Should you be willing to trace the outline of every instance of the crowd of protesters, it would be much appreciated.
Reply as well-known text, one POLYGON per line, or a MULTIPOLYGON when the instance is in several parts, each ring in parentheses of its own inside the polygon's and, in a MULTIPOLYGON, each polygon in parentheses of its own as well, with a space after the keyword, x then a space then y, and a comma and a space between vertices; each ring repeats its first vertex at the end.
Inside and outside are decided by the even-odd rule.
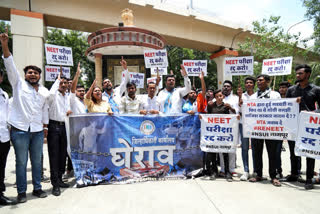
MULTIPOLYGON (((29 65, 24 68, 24 79, 20 76, 8 47, 8 33, 1 33, 0 37, 3 54, 2 58, 6 69, 6 74, 13 89, 12 97, 10 101, 7 93, 0 88, 0 205, 6 205, 27 202, 27 162, 30 154, 32 170, 33 195, 40 198, 46 197, 47 193, 42 190, 41 181, 42 176, 43 146, 44 139, 47 138, 50 168, 50 179, 52 186, 52 194, 58 197, 61 193, 60 188, 68 188, 69 186, 63 179, 64 174, 70 175, 72 171, 72 164, 67 152, 67 138, 65 118, 73 114, 80 114, 96 112, 105 113, 109 115, 118 114, 139 114, 143 115, 154 114, 164 115, 173 113, 204 114, 239 114, 242 157, 244 171, 240 178, 241 181, 259 182, 263 180, 263 159, 262 159, 264 143, 266 144, 271 182, 274 186, 281 186, 281 181, 293 182, 301 180, 301 158, 294 154, 295 141, 289 141, 291 168, 291 174, 283 178, 281 163, 282 141, 276 140, 251 139, 243 137, 241 116, 243 100, 258 99, 269 99, 296 98, 300 106, 300 111, 316 111, 316 103, 320 104, 320 88, 309 83, 311 68, 307 65, 298 65, 295 70, 297 81, 292 87, 288 82, 282 82, 279 86, 279 92, 271 90, 269 86, 271 78, 267 75, 259 75, 255 78, 250 76, 244 79, 245 92, 239 87, 236 95, 232 93, 233 82, 226 80, 221 89, 206 88, 203 72, 199 77, 201 81, 201 89, 197 91, 192 86, 184 66, 181 66, 181 74, 184 80, 184 87, 176 87, 176 79, 174 75, 166 75, 165 80, 165 88, 159 91, 158 86, 160 79, 159 75, 156 82, 147 83, 147 95, 136 95, 137 86, 129 80, 129 74, 126 61, 122 58, 120 62, 124 71, 124 77, 120 85, 115 88, 109 79, 104 79, 101 88, 95 80, 86 92, 84 86, 77 83, 81 73, 80 64, 72 81, 60 74, 49 91, 40 84, 41 69, 36 66, 29 65), (13 146, 16 160, 16 170, 17 200, 8 199, 4 194, 5 190, 4 182, 6 161, 10 148, 10 141, 13 146), (253 167, 250 175, 249 164, 249 150, 251 144, 253 167), (256 83, 258 89, 254 91, 256 83)), ((205 178, 212 179, 222 176, 231 182, 236 175, 236 153, 211 153, 204 153, 204 170, 205 178)), ((315 164, 315 159, 307 158, 305 189, 312 189, 315 164)), ((0 84, 5 74, 4 71, 0 71, 0 84)))

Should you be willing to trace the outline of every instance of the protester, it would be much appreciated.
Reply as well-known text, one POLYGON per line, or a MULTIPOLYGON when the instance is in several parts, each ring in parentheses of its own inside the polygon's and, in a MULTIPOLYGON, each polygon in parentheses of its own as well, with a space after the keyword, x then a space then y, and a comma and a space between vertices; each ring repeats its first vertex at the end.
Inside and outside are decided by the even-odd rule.
POLYGON ((186 87, 180 88, 175 88, 175 76, 173 75, 168 75, 166 78, 166 88, 159 92, 158 99, 162 107, 164 114, 177 113, 181 113, 182 111, 182 101, 183 97, 187 95, 190 92, 191 88, 191 83, 189 79, 186 71, 183 65, 181 65, 181 73, 184 79, 184 86, 186 87))
POLYGON ((41 73, 41 69, 36 66, 31 65, 24 67, 25 80, 22 79, 14 63, 13 58, 9 50, 8 43, 9 37, 6 29, 6 33, 0 34, 0 38, 2 47, 4 64, 6 68, 9 81, 13 89, 13 96, 12 107, 9 113, 8 123, 11 125, 11 129, 10 133, 12 143, 14 147, 16 158, 16 179, 18 196, 17 197, 17 202, 22 203, 27 201, 26 191, 27 189, 27 179, 26 174, 28 155, 30 151, 30 155, 32 170, 33 195, 42 198, 46 197, 47 195, 41 188, 41 158, 44 138, 47 134, 48 114, 48 107, 46 103, 46 98, 48 95, 48 90, 43 86, 39 84, 41 73))
POLYGON ((103 80, 103 89, 104 91, 102 95, 102 99, 107 101, 110 105, 113 113, 119 113, 119 107, 121 100, 122 95, 126 90, 126 86, 130 79, 129 78, 129 72, 127 69, 127 63, 122 56, 120 63, 122 65, 124 72, 124 77, 121 82, 120 86, 116 87, 115 88, 115 89, 112 88, 113 86, 110 80, 107 78, 103 80))
POLYGON ((79 114, 86 113, 86 107, 84 103, 84 101, 85 89, 83 85, 78 85, 78 80, 80 76, 81 72, 80 65, 80 61, 77 68, 77 71, 72 82, 71 88, 71 92, 69 97, 70 107, 72 114, 79 114))
MULTIPOLYGON (((252 148, 254 153, 254 161, 256 169, 257 176, 248 180, 251 182, 258 182, 263 180, 262 176, 263 160, 262 158, 263 154, 263 146, 265 142, 267 148, 269 163, 269 174, 272 184, 278 187, 282 185, 276 177, 276 159, 277 155, 276 151, 278 144, 282 142, 278 140, 272 140, 256 139, 252 138, 251 140, 252 144, 252 148)), ((268 75, 262 74, 257 77, 257 81, 258 91, 254 94, 255 98, 260 99, 280 99, 281 97, 278 92, 273 91, 269 88, 270 78, 268 75)))
POLYGON ((198 105, 198 101, 203 103, 199 103, 199 104, 203 106, 206 105, 206 102, 204 98, 206 93, 206 87, 204 79, 204 72, 201 71, 201 73, 199 76, 199 77, 201 81, 201 86, 202 88, 201 93, 197 94, 197 93, 193 88, 188 94, 187 100, 184 104, 182 108, 182 112, 185 113, 191 114, 192 115, 196 112, 198 112, 198 105), (198 100, 197 97, 200 96, 203 98, 198 100))
MULTIPOLYGON (((214 97, 216 101, 212 103, 212 101, 208 102, 207 111, 208 114, 230 114, 230 112, 235 113, 235 109, 230 106, 232 105, 223 102, 224 96, 221 90, 219 89, 215 91, 214 92, 214 97)), ((216 153, 208 152, 207 151, 206 157, 206 161, 205 167, 208 174, 206 175, 210 176, 210 179, 213 180, 215 179, 218 173, 216 153)), ((226 167, 225 170, 225 177, 230 183, 233 179, 228 167, 226 167)), ((222 153, 225 166, 229 166, 229 158, 228 153, 222 153)))
MULTIPOLYGON (((0 205, 11 205, 15 203, 14 201, 8 198, 4 195, 4 193, 6 189, 4 181, 5 177, 5 170, 6 166, 7 158, 10 148, 10 135, 7 123, 7 119, 9 110, 9 99, 8 94, 0 88, 0 110, 1 108, 0 115, 0 205)), ((2 70, 0 70, 0 84, 2 83, 4 74, 2 70)))
MULTIPOLYGON (((297 84, 289 88, 286 95, 287 98, 293 98, 297 97, 297 102, 299 103, 300 111, 315 111, 315 107, 316 101, 319 105, 320 101, 320 87, 314 85, 308 82, 312 71, 311 67, 305 64, 303 65, 297 65, 295 69, 296 73, 297 84)), ((289 145, 290 152, 291 168, 291 174, 286 177, 286 181, 291 182, 297 181, 299 178, 299 174, 298 170, 301 163, 297 156, 294 154, 295 141, 288 141, 289 145)), ((315 159, 310 158, 306 158, 306 162, 307 167, 306 172, 306 178, 305 189, 309 190, 314 188, 312 183, 312 179, 314 175, 315 159)))
POLYGON ((140 97, 136 96, 136 84, 132 82, 130 83, 128 83, 126 87, 127 87, 127 95, 126 95, 121 98, 120 107, 119 105, 120 113, 121 114, 139 114, 139 108, 142 102, 140 99, 140 97))
MULTIPOLYGON (((244 181, 248 180, 250 174, 249 173, 249 157, 248 153, 249 149, 249 138, 244 138, 243 133, 243 131, 242 116, 239 125, 239 130, 241 138, 241 143, 242 157, 244 169, 244 173, 240 178, 240 180, 244 181)), ((248 100, 257 98, 255 96, 254 90, 256 79, 253 77, 249 76, 245 78, 245 87, 246 91, 247 92, 243 93, 240 92, 239 97, 240 101, 239 102, 239 110, 241 113, 241 108, 244 100, 248 100)), ((252 171, 256 172, 255 169, 255 165, 253 160, 253 166, 254 170, 252 171)), ((254 161, 254 157, 253 148, 252 150, 252 157, 254 161)))
MULTIPOLYGON (((223 87, 222 92, 225 97, 224 99, 224 103, 226 103, 230 104, 233 109, 235 109, 235 113, 238 114, 239 114, 239 100, 238 96, 233 94, 232 91, 232 87, 233 85, 231 81, 229 80, 225 80, 223 84, 223 87)), ((229 157, 229 172, 233 175, 237 175, 235 171, 236 163, 236 153, 228 153, 229 157)), ((223 158, 223 156, 220 152, 219 157, 220 155, 220 160, 221 172, 222 174, 225 173, 225 168, 223 158)), ((234 139, 237 141, 238 141, 238 139, 234 139)))
POLYGON ((157 89, 157 87, 156 83, 152 82, 151 82, 147 84, 147 92, 148 92, 147 96, 145 96, 141 97, 141 101, 139 109, 140 110, 139 113, 144 115, 151 114, 159 114, 163 111, 160 104, 157 99, 156 93, 157 89))
POLYGON ((68 88, 68 82, 66 77, 62 76, 62 72, 61 71, 56 80, 50 89, 50 93, 47 99, 49 107, 49 113, 48 140, 48 148, 50 168, 50 178, 52 186, 53 186, 52 193, 55 196, 59 196, 61 193, 60 188, 67 188, 70 186, 62 181, 62 176, 65 172, 66 163, 67 147, 67 137, 65 123, 66 116, 72 113, 70 109, 69 97, 66 93, 68 88))
POLYGON ((86 94, 84 98, 84 102, 87 107, 89 113, 107 113, 110 115, 114 114, 113 113, 109 103, 106 101, 102 99, 102 95, 100 87, 99 88, 96 84, 96 80, 95 79, 90 88, 86 94))

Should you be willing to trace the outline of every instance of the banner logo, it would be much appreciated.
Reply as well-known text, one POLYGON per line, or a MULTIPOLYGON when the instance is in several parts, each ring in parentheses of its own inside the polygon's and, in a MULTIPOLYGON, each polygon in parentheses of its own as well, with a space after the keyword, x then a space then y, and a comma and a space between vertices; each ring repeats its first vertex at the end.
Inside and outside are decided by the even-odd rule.
POLYGON ((146 135, 148 135, 152 134, 155 130, 155 126, 153 122, 149 120, 145 120, 145 122, 144 120, 140 126, 140 131, 146 135))

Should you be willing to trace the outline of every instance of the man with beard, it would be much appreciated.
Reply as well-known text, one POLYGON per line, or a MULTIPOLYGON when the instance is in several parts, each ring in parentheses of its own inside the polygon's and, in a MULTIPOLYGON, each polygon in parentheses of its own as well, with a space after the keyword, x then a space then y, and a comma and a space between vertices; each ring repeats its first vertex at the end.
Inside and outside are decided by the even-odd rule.
POLYGON ((191 83, 189 79, 186 71, 183 65, 181 65, 181 73, 184 79, 184 83, 185 87, 181 88, 175 88, 175 76, 173 75, 168 75, 166 78, 166 88, 163 90, 159 92, 158 99, 162 107, 163 111, 165 114, 176 113, 181 113, 182 111, 182 101, 183 97, 187 95, 190 92, 191 88, 191 83))
MULTIPOLYGON (((235 109, 236 112, 234 113, 239 114, 239 100, 238 96, 234 95, 232 92, 232 82, 229 80, 225 80, 223 84, 222 92, 225 97, 223 101, 225 103, 230 104, 233 109, 235 109)), ((231 174, 236 175, 235 171, 236 161, 236 153, 228 153, 229 159, 229 171, 231 174)), ((225 172, 224 168, 227 166, 224 166, 224 162, 222 153, 219 153, 220 160, 221 172, 223 173, 225 172)), ((238 139, 234 139, 237 141, 238 141, 238 139)))
POLYGON ((117 114, 118 112, 119 114, 119 107, 121 100, 122 94, 125 92, 127 83, 129 83, 129 72, 127 69, 127 63, 122 56, 120 63, 122 66, 124 70, 124 78, 119 86, 114 89, 113 90, 113 86, 110 80, 108 79, 104 79, 102 84, 103 86, 104 92, 102 95, 102 99, 107 101, 110 105, 113 113, 117 114))
POLYGON ((130 83, 128 83, 126 87, 127 87, 127 95, 123 96, 120 103, 119 108, 120 110, 120 114, 139 114, 139 109, 141 102, 138 96, 136 96, 136 84, 132 82, 130 83))
MULTIPOLYGON (((277 187, 282 185, 276 177, 276 166, 277 152, 276 154, 277 146, 283 141, 277 140, 271 140, 257 139, 251 138, 252 146, 254 156, 255 168, 257 175, 256 177, 249 180, 251 182, 259 182, 263 180, 262 176, 263 164, 263 147, 265 142, 267 150, 269 162, 269 174, 272 184, 277 187)), ((258 90, 255 94, 253 99, 280 99, 281 97, 279 93, 275 91, 273 91, 269 88, 270 78, 268 75, 262 74, 257 77, 257 82, 258 90)))
POLYGON ((62 181, 62 175, 64 174, 66 165, 67 145, 67 138, 65 126, 65 117, 71 114, 69 101, 68 97, 66 93, 68 86, 68 82, 66 77, 61 76, 61 71, 57 79, 51 87, 49 95, 47 99, 49 107, 49 114, 48 139, 47 137, 48 144, 48 148, 50 168, 50 178, 52 186, 53 186, 52 193, 55 197, 61 195, 60 188, 67 188, 70 186, 62 181))
MULTIPOLYGON (((286 95, 287 98, 292 98, 297 97, 297 101, 300 107, 300 111, 315 111, 315 106, 316 102, 320 105, 320 89, 319 87, 309 83, 309 79, 312 71, 311 67, 307 65, 299 65, 295 68, 296 74, 297 84, 289 88, 286 95)), ((291 182, 297 181, 299 177, 299 171, 298 173, 299 166, 301 159, 295 155, 294 150, 295 145, 295 141, 288 141, 289 145, 290 152, 291 168, 291 174, 286 177, 286 181, 291 182)), ((310 158, 306 158, 307 165, 306 174, 306 178, 305 189, 313 189, 312 179, 314 175, 315 159, 310 158)))
POLYGON ((8 41, 9 39, 7 29, 5 33, 0 34, 0 39, 2 47, 4 64, 6 68, 9 81, 13 89, 13 99, 9 115, 8 122, 11 126, 11 140, 14 147, 16 158, 16 179, 18 196, 17 197, 17 202, 22 203, 27 201, 26 193, 27 187, 27 178, 26 173, 28 157, 28 151, 30 155, 32 170, 33 195, 42 198, 46 197, 47 195, 41 188, 41 158, 44 138, 47 134, 48 114, 48 107, 46 103, 46 98, 48 95, 48 90, 43 86, 39 84, 41 73, 41 69, 36 66, 31 65, 24 67, 25 81, 21 78, 17 70, 8 47, 8 41))

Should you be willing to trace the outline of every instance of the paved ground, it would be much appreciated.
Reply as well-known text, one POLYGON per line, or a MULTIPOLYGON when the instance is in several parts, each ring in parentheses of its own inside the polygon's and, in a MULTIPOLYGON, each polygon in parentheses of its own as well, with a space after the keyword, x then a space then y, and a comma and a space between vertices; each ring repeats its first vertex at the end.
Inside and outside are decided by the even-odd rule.
MULTIPOLYGON (((73 214, 96 213, 100 212, 105 213, 155 214, 160 213, 173 213, 194 214, 196 213, 207 214, 260 213, 281 213, 300 214, 305 213, 309 214, 316 213, 320 213, 319 209, 320 193, 320 185, 316 186, 314 190, 306 191, 301 183, 282 183, 282 187, 275 187, 271 185, 269 180, 261 183, 252 183, 240 181, 237 177, 231 184, 223 179, 218 179, 214 181, 209 181, 199 178, 191 180, 150 181, 136 184, 118 185, 100 185, 92 187, 80 188, 72 188, 64 189, 60 197, 51 196, 51 185, 48 183, 43 183, 43 189, 48 193, 48 197, 43 199, 39 199, 31 195, 32 190, 31 175, 31 170, 29 166, 28 171, 28 185, 27 196, 28 200, 26 203, 13 206, 0 207, 0 214, 44 214, 73 214)), ((16 188, 14 188, 15 178, 15 160, 13 148, 11 148, 8 160, 6 183, 7 187, 6 196, 16 198, 16 188)), ((286 144, 287 151, 282 153, 283 166, 285 175, 289 174, 289 151, 286 144)), ((237 163, 238 165, 237 172, 242 173, 241 149, 238 149, 237 163)), ((46 144, 44 148, 46 173, 49 177, 49 167, 46 144)), ((264 156, 264 174, 267 175, 268 165, 265 149, 264 156)), ((316 171, 318 171, 320 166, 319 161, 316 161, 316 171)), ((303 169, 305 169, 305 159, 303 159, 303 169)), ((74 184, 74 180, 69 180, 69 184, 74 184)))

